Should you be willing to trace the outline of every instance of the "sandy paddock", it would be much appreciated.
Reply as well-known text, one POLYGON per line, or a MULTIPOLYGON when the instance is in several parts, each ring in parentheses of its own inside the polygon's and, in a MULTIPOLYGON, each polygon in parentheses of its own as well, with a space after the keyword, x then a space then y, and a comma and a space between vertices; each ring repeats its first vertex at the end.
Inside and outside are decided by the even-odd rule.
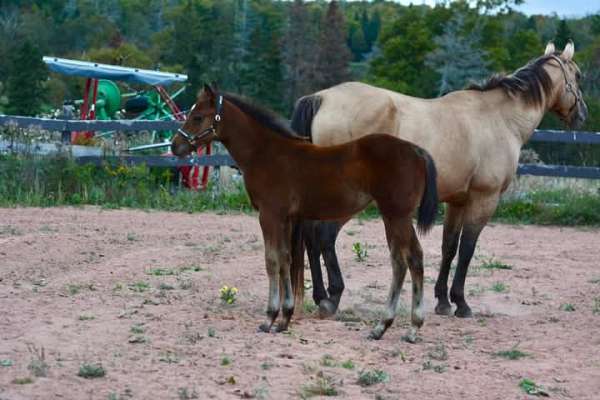
POLYGON ((255 330, 262 319, 267 296, 262 239, 256 217, 244 215, 191 214, 90 208, 0 209, 0 399, 75 399, 298 398, 319 382, 335 387, 339 398, 368 399, 530 399, 518 386, 523 377, 539 383, 555 399, 600 399, 600 230, 529 226, 492 225, 484 230, 467 282, 468 299, 476 315, 468 320, 433 315, 433 286, 440 257, 441 226, 422 240, 426 262, 426 321, 418 344, 410 344, 402 340, 408 325, 405 306, 410 303, 410 290, 403 292, 403 304, 396 322, 380 342, 367 340, 371 322, 382 312, 391 274, 381 221, 351 222, 340 235, 338 250, 347 288, 341 305, 342 317, 337 320, 321 320, 311 313, 293 321, 289 334, 263 334, 255 330), (356 380, 362 370, 382 369, 390 380, 363 388, 356 380), (101 362, 107 374, 103 378, 87 379, 77 376, 81 364, 101 362), (223 305, 218 290, 225 284, 240 289, 234 305, 223 305), (365 262, 356 261, 351 247, 356 241, 367 247, 368 255, 365 262), (491 259, 512 265, 512 270, 490 270, 479 267, 491 259), (528 354, 519 360, 509 360, 494 354, 514 348, 528 354), (173 275, 152 275, 158 268, 173 275), (15 383, 30 376, 33 383, 15 383))

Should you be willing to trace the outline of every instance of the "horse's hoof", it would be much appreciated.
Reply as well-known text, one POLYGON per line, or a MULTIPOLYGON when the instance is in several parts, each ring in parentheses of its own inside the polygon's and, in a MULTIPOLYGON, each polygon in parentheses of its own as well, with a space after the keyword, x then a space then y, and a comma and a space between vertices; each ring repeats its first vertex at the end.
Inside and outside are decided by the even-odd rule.
POLYGON ((439 302, 435 308, 435 313, 439 315, 449 316, 452 315, 452 308, 450 304, 449 303, 445 303, 439 302))
POLYGON ((382 337, 384 332, 382 329, 374 328, 370 333, 368 337, 368 339, 373 340, 380 340, 382 337))
POLYGON ((319 317, 322 318, 329 318, 334 316, 337 310, 337 308, 334 303, 327 299, 324 299, 320 301, 319 306, 319 317))
POLYGON ((471 310, 469 306, 467 305, 463 305, 465 306, 459 306, 455 312, 455 316, 461 318, 471 318, 473 315, 471 310))
POLYGON ((258 330, 260 332, 270 333, 271 330, 271 326, 269 324, 265 323, 259 325, 258 330))
POLYGON ((275 331, 275 332, 280 333, 278 332, 283 332, 288 330, 288 324, 279 323, 276 328, 275 331))

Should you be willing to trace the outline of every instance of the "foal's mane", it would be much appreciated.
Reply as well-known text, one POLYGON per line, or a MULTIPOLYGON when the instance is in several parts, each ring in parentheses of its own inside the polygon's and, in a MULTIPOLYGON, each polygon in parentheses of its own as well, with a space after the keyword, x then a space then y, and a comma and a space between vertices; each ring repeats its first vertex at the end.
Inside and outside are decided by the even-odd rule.
POLYGON ((507 93, 512 95, 519 93, 527 104, 538 106, 542 106, 544 96, 550 96, 552 89, 552 80, 550 76, 543 67, 549 60, 553 58, 553 55, 545 55, 530 62, 509 75, 497 74, 491 76, 487 81, 480 84, 475 83, 468 85, 467 90, 489 91, 497 88, 501 88, 507 93))
POLYGON ((223 97, 235 105, 243 112, 255 119, 257 122, 284 137, 297 140, 306 141, 306 139, 298 135, 282 121, 280 117, 273 112, 262 107, 252 103, 248 100, 236 95, 229 93, 223 93, 223 97))

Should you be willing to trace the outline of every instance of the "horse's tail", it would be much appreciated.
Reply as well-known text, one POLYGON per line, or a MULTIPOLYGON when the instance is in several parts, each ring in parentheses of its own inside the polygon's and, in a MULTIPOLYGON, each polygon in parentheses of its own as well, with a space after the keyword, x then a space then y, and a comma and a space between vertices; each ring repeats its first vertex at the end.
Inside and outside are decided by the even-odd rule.
POLYGON ((301 220, 293 222, 292 229, 291 254, 291 268, 290 273, 295 303, 295 312, 298 316, 303 308, 304 294, 304 263, 305 245, 303 235, 303 225, 301 220))
POLYGON ((302 97, 296 102, 291 119, 291 127, 298 135, 306 137, 312 141, 312 123, 315 116, 319 110, 321 103, 321 96, 315 94, 302 97))
POLYGON ((420 234, 426 234, 433 226, 437 214, 438 206, 437 177, 437 172, 435 164, 430 154, 421 148, 421 153, 425 161, 426 171, 426 178, 425 187, 418 210, 417 226, 420 234))

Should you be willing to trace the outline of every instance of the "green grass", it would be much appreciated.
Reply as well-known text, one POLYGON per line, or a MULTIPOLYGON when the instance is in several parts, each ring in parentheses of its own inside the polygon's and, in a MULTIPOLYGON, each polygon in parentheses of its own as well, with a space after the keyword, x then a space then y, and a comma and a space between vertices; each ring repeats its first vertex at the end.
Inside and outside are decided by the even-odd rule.
POLYGON ((576 310, 574 305, 570 303, 565 303, 561 304, 560 307, 559 307, 561 311, 572 312, 576 310))
POLYGON ((302 386, 300 392, 300 397, 304 399, 316 396, 337 396, 339 393, 334 384, 331 378, 328 377, 321 374, 318 374, 314 382, 307 384, 302 386))
POLYGON ((521 351, 517 349, 516 345, 511 348, 512 349, 501 351, 499 351, 495 353, 494 352, 494 356, 501 357, 510 360, 517 360, 529 356, 529 354, 521 351))
MULTIPOLYGON (((43 207, 73 205, 98 205, 108 208, 118 208, 123 207, 190 212, 217 211, 250 212, 252 207, 244 188, 240 185, 227 191, 212 187, 205 191, 196 191, 178 190, 171 194, 171 170, 163 168, 150 168, 144 165, 133 166, 113 165, 106 164, 100 168, 90 165, 78 165, 68 158, 62 157, 45 157, 0 155, 0 207, 30 206, 43 207)), ((128 236, 128 240, 135 240, 136 236, 128 236)))
POLYGON ((78 376, 88 379, 98 378, 106 376, 106 371, 100 363, 85 363, 80 366, 78 373, 78 376))
POLYGON ((548 393, 543 389, 543 387, 537 384, 533 381, 525 378, 520 381, 519 386, 524 392, 530 395, 538 396, 549 397, 548 393))
POLYGON ((564 189, 562 190, 548 190, 527 192, 522 198, 502 200, 494 216, 494 220, 502 222, 547 225, 564 225, 568 226, 585 225, 596 226, 600 225, 600 196, 592 193, 579 193, 564 189))
POLYGON ((388 382, 390 378, 388 374, 384 371, 376 369, 377 370, 364 370, 359 372, 357 383, 361 386, 369 386, 380 383, 388 382))
POLYGON ((488 258, 490 259, 485 259, 480 266, 480 268, 491 270, 497 269, 500 270, 512 270, 513 267, 510 265, 502 262, 493 258, 488 258))
POLYGON ((491 286, 491 290, 492 290, 498 293, 504 293, 508 291, 509 290, 509 286, 501 282, 496 282, 491 286))
POLYGON ((352 370, 355 368, 355 365, 353 361, 351 360, 347 360, 340 364, 340 365, 342 368, 352 370))
MULTIPOLYGON (((252 212, 252 207, 246 192, 241 184, 228 190, 211 187, 205 191, 171 190, 171 170, 163 168, 150 168, 144 165, 135 166, 109 165, 98 167, 90 165, 78 165, 66 157, 47 157, 0 155, 0 207, 32 206, 43 207, 73 205, 98 205, 108 208, 118 208, 122 207, 190 212, 216 211, 223 212, 252 212)), ((573 226, 577 225, 600 226, 600 196, 592 193, 580 193, 563 189, 528 192, 518 199, 508 198, 501 201, 493 219, 498 222, 573 226)), ((380 214, 375 205, 371 204, 358 215, 359 220, 379 218, 380 214)), ((438 223, 442 220, 444 207, 440 206, 438 213, 438 223)), ((138 240, 134 234, 129 234, 126 240, 133 241, 138 240)))
POLYGON ((34 382, 32 378, 30 377, 26 377, 24 378, 15 378, 12 382, 12 383, 20 385, 30 384, 34 382))

